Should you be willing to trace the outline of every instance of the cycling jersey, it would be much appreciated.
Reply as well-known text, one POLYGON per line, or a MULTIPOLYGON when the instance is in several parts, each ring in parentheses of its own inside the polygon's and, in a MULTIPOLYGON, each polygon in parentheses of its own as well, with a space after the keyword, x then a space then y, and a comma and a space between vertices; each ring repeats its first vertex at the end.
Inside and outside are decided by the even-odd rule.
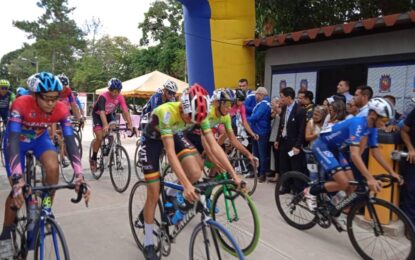
POLYGON ((106 115, 108 115, 114 113, 119 106, 121 106, 122 111, 128 111, 128 109, 124 98, 122 95, 118 95, 116 98, 112 98, 112 97, 109 91, 106 92, 99 96, 93 107, 93 114, 95 114, 99 115, 101 111, 104 111, 106 115))
POLYGON ((77 104, 75 102, 75 98, 70 87, 68 86, 66 87, 64 87, 59 96, 59 101, 60 101, 65 104, 69 111, 71 111, 71 104, 73 103, 77 104))
POLYGON ((25 153, 29 150, 33 150, 37 160, 46 150, 51 150, 56 151, 48 135, 47 128, 55 123, 60 122, 67 149, 68 155, 72 163, 75 174, 82 174, 82 169, 80 157, 74 137, 69 117, 69 112, 64 104, 58 101, 51 113, 46 113, 38 106, 35 97, 31 96, 20 96, 12 105, 5 137, 5 143, 6 169, 9 176, 12 174, 22 174, 25 153))
POLYGON ((368 135, 368 143, 369 147, 377 147, 377 128, 369 128, 367 124, 367 118, 363 117, 354 117, 335 124, 327 128, 322 130, 319 137, 312 146, 313 153, 315 154, 317 160, 326 172, 330 172, 333 174, 342 169, 346 170, 350 169, 350 165, 342 151, 343 148, 352 145, 360 145, 361 138, 368 135))
MULTIPOLYGON (((171 136, 180 132, 183 132, 195 126, 195 124, 189 123, 184 122, 181 117, 180 106, 181 102, 169 102, 159 106, 154 110, 151 115, 150 121, 145 128, 143 133, 146 137, 159 140, 162 136, 163 137, 171 136)), ((210 126, 208 118, 201 122, 200 126, 203 132, 210 132, 210 126)))
POLYGON ((10 105, 15 99, 15 94, 10 91, 8 91, 4 96, 0 95, 0 115, 2 119, 5 124, 7 123, 7 119, 10 105))
POLYGON ((224 125, 226 130, 231 131, 233 131, 232 126, 231 119, 229 114, 223 116, 221 115, 217 116, 215 106, 211 105, 209 113, 207 117, 209 121, 210 125, 210 129, 211 128, 218 126, 219 124, 223 124, 224 125))
POLYGON ((164 103, 169 102, 174 102, 176 101, 174 97, 170 100, 163 102, 163 96, 162 92, 158 92, 156 93, 150 97, 149 101, 147 102, 142 111, 142 115, 140 119, 140 125, 139 123, 140 130, 145 128, 145 127, 148 122, 148 120, 152 111, 156 108, 164 103))

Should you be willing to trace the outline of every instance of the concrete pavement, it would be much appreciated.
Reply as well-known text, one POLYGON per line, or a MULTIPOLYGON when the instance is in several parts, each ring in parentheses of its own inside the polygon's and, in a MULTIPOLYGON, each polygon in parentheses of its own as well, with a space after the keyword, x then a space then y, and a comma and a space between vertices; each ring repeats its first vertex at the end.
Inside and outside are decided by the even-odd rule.
MULTIPOLYGON (((128 201, 130 190, 133 184, 137 180, 132 168, 132 177, 128 190, 122 194, 117 193, 113 188, 107 170, 99 181, 93 180, 89 170, 87 156, 92 135, 90 120, 83 131, 83 147, 84 151, 83 162, 86 177, 93 190, 91 201, 87 209, 82 202, 78 204, 73 204, 68 200, 75 195, 73 191, 62 190, 57 193, 54 204, 54 213, 64 232, 70 250, 71 258, 76 260, 95 259, 145 259, 138 249, 131 233, 128 218, 128 201)), ((274 198, 274 184, 268 183, 261 183, 253 196, 260 217, 261 231, 260 241, 257 248, 247 259, 334 259, 338 260, 349 259, 359 259, 350 242, 346 233, 338 233, 334 228, 326 229, 315 227, 310 230, 304 231, 297 230, 287 225, 277 211, 274 198)), ((172 246, 172 252, 168 259, 188 259, 188 247, 192 228, 197 222, 196 217, 183 231, 172 246)), ((0 168, 0 221, 3 221, 4 201, 10 189, 7 182, 4 168, 0 168)), ((123 144, 127 149, 132 160, 135 147, 135 139, 123 139, 123 144)), ((239 228, 244 229, 243 225, 239 228)))

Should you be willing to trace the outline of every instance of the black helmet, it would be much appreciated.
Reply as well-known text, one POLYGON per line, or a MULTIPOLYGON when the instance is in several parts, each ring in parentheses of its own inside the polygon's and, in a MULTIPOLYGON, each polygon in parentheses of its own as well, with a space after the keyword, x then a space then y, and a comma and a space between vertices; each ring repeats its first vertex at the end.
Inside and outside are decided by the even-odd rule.
POLYGON ((241 89, 237 89, 236 88, 235 93, 236 100, 243 101, 245 101, 246 97, 246 95, 245 91, 244 91, 241 89))

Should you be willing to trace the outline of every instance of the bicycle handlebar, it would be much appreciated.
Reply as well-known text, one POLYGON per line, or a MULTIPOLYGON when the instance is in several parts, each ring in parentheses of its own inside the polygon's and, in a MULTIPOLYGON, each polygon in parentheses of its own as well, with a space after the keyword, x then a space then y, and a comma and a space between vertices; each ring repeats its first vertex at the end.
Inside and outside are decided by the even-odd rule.
MULTIPOLYGON (((72 190, 76 188, 75 184, 62 184, 46 186, 35 187, 31 187, 31 184, 27 184, 23 187, 23 191, 25 195, 28 195, 29 191, 34 192, 38 191, 43 192, 48 192, 53 190, 66 189, 70 189, 72 190)), ((77 196, 76 198, 72 198, 71 201, 73 203, 78 203, 81 201, 82 197, 87 191, 87 187, 86 183, 82 183, 78 191, 77 196)))
MULTIPOLYGON (((394 176, 387 174, 378 174, 380 175, 375 175, 374 178, 382 183, 382 188, 386 188, 390 187, 395 183, 399 183, 399 180, 394 177, 394 176)), ((356 185, 362 185, 367 186, 367 184, 366 180, 358 181, 354 180, 356 181, 349 181, 349 184, 356 185)))

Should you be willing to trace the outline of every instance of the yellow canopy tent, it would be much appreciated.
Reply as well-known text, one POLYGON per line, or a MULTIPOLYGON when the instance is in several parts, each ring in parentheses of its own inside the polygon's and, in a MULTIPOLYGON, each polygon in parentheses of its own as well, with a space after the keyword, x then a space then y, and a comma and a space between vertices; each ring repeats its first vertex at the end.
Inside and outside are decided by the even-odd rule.
MULTIPOLYGON (((188 83, 182 81, 168 75, 160 72, 156 70, 152 72, 123 82, 122 94, 127 97, 149 98, 153 94, 158 90, 156 89, 162 88, 163 84, 166 80, 170 80, 175 82, 178 86, 178 93, 180 94, 187 86, 188 88, 188 83)), ((100 94, 104 93, 107 89, 107 87, 99 89, 95 91, 96 94, 100 94)))

